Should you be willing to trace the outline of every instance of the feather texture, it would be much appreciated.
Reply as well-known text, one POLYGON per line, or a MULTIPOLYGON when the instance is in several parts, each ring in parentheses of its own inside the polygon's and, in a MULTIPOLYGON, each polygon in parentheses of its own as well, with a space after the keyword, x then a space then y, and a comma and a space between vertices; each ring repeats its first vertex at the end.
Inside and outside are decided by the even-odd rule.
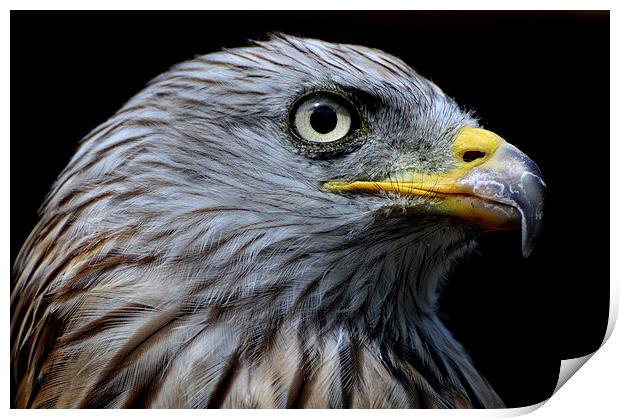
POLYGON ((401 61, 378 50, 277 35, 270 41, 202 56, 176 66, 153 81, 106 122, 88 134, 42 206, 40 220, 23 247, 15 265, 11 310, 12 367, 16 407, 93 407, 404 408, 501 407, 502 403, 435 315, 438 287, 452 263, 473 248, 476 233, 470 225, 451 219, 380 216, 385 210, 393 214, 423 203, 392 196, 365 196, 358 199, 324 192, 319 183, 330 178, 374 178, 410 164, 427 171, 449 171, 450 145, 455 132, 464 124, 477 124, 439 89, 401 61), (360 108, 371 129, 364 145, 337 159, 320 160, 302 153, 290 142, 285 129, 288 110, 298 95, 317 89, 340 90, 369 96, 360 108))

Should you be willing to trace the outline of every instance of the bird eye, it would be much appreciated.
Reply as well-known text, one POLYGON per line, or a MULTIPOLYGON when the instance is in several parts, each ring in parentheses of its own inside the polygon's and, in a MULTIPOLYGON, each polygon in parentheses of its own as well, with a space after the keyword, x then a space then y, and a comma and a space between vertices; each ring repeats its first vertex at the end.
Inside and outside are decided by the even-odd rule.
POLYGON ((295 136, 306 142, 313 143, 331 143, 342 139, 354 133, 360 126, 359 117, 353 105, 345 98, 338 95, 325 93, 313 93, 302 98, 293 106, 289 120, 289 126, 295 136))

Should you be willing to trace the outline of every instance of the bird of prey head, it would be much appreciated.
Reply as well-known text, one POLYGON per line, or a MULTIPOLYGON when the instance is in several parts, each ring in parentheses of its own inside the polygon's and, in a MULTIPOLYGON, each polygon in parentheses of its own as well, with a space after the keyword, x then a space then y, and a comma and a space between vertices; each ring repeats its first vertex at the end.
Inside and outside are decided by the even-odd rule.
POLYGON ((479 232, 521 227, 523 254, 531 251, 540 226, 544 185, 538 168, 527 156, 492 132, 482 129, 474 117, 399 59, 375 49, 279 35, 249 47, 220 51, 179 64, 155 79, 106 122, 89 134, 54 186, 41 211, 41 219, 18 256, 12 300, 12 347, 15 406, 29 407, 500 407, 501 401, 436 316, 437 289, 452 264, 473 248, 479 232))

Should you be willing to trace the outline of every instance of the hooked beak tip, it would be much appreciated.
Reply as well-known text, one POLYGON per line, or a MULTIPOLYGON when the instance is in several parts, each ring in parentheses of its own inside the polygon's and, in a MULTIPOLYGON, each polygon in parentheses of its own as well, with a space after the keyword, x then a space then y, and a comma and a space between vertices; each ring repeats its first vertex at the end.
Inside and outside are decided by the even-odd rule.
POLYGON ((541 232, 544 206, 544 192, 547 186, 540 175, 538 168, 534 165, 536 173, 525 171, 522 176, 521 189, 521 195, 516 201, 522 220, 522 253, 524 257, 530 256, 536 244, 541 232), (527 194, 523 192, 527 191, 527 194))

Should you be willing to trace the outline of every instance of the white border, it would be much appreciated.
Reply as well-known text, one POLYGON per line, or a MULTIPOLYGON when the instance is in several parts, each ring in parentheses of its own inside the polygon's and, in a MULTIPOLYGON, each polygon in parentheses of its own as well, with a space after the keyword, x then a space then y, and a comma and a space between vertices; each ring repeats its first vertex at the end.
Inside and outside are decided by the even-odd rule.
POLYGON ((229 0, 225 2, 192 0, 177 0, 173 1, 163 0, 93 0, 86 2, 75 0, 57 0, 53 2, 42 0, 34 0, 22 1, 11 0, 6 2, 12 10, 63 9, 108 10, 158 9, 193 10, 209 9, 214 10, 248 10, 271 9, 298 10, 334 10, 343 9, 376 10, 501 10, 610 10, 615 1, 609 0, 566 0, 562 1, 544 0, 505 0, 501 2, 490 0, 472 0, 465 2, 454 0, 384 0, 380 2, 369 0, 299 0, 295 1, 277 0, 263 0, 259 1, 241 0, 229 0))
MULTIPOLYGON (((590 9, 611 10, 611 122, 611 214, 620 215, 619 197, 620 189, 620 166, 614 162, 614 157, 620 155, 616 125, 618 113, 617 53, 612 52, 619 47, 617 23, 612 1, 568 1, 528 0, 499 2, 490 0, 461 2, 453 1, 418 1, 414 2, 386 0, 380 2, 364 0, 353 1, 317 0, 298 2, 275 0, 263 0, 259 2, 229 0, 224 3, 193 0, 177 0, 173 2, 157 0, 146 1, 116 0, 82 2, 74 1, 54 1, 53 9, 170 9, 255 9, 259 6, 268 9, 375 9, 380 5, 382 9, 393 9, 480 10, 484 9, 507 10, 525 9, 538 10, 571 10, 590 9)), ((620 371, 620 340, 612 335, 605 345, 584 365, 577 378, 570 380, 541 408, 532 413, 532 417, 543 418, 560 416, 564 418, 615 418, 620 411, 618 404, 618 375, 620 371)), ((10 214, 9 204, 10 182, 10 17, 8 10, 4 14, 0 27, 3 64, 0 68, 4 82, 1 88, 3 108, 1 114, 3 133, 1 144, 0 162, 2 173, 0 194, 3 198, 2 213, 2 257, 5 275, 0 292, 6 303, 4 313, 5 336, 9 337, 9 282, 8 273, 11 262, 9 248, 10 214)), ((312 417, 317 414, 341 418, 357 416, 383 416, 394 417, 402 415, 456 417, 472 416, 501 417, 518 415, 533 409, 510 409, 503 411, 320 411, 210 411, 208 415, 267 417, 288 416, 312 417)), ((619 262, 620 250, 619 241, 620 233, 618 218, 611 217, 611 302, 610 321, 606 338, 609 338, 617 317, 620 270, 619 262)), ((201 417, 208 413, 199 411, 117 411, 112 414, 129 417, 137 415, 162 416, 173 414, 201 417)), ((9 410, 9 394, 8 341, 0 349, 4 365, 1 387, 6 410, 9 410)), ((9 9, 50 9, 50 1, 39 0, 26 2, 8 1, 9 9)), ((11 410, 10 415, 81 416, 85 412, 73 411, 54 411, 48 412, 11 410)), ((606 147, 607 139, 587 139, 598 147, 606 147)), ((88 414, 96 417, 111 414, 109 412, 91 410, 88 414)), ((591 174, 595 182, 597 174, 591 174)))

